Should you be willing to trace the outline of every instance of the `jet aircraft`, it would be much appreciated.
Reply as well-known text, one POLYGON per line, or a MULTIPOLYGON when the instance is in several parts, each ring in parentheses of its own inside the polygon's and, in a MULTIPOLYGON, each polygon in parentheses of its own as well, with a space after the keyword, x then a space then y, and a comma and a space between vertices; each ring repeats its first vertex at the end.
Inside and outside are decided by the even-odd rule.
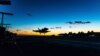
POLYGON ((50 30, 47 28, 39 29, 38 27, 38 30, 33 30, 33 32, 39 32, 40 34, 42 33, 46 34, 45 33, 51 32, 47 30, 50 30))

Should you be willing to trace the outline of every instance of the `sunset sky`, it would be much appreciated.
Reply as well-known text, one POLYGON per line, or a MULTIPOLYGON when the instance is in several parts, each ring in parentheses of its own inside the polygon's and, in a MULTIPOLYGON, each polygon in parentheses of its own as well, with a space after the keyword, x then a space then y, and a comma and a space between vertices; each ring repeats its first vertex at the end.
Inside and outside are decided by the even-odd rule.
MULTIPOLYGON (((6 23, 10 23, 11 25, 11 31, 16 32, 16 29, 22 30, 17 32, 19 33, 17 34, 33 34, 31 35, 35 34, 39 35, 39 33, 32 32, 33 28, 35 30, 39 28, 40 28, 40 29, 45 27, 49 28, 53 28, 55 29, 50 29, 48 30, 52 32, 47 33, 47 35, 63 33, 66 33, 71 31, 73 32, 77 32, 82 31, 87 32, 88 30, 91 31, 91 30, 99 32, 100 30, 100 0, 11 0, 11 5, 0 5, 0 12, 9 12, 15 14, 12 16, 5 15, 5 17, 4 22, 6 23), (68 22, 70 21, 89 21, 92 23, 88 24, 77 24, 71 25, 72 24, 67 24, 64 22, 68 22), (57 29, 54 27, 62 27, 61 29, 57 29)), ((1 15, 0 13, 0 17, 1 19, 1 15)))

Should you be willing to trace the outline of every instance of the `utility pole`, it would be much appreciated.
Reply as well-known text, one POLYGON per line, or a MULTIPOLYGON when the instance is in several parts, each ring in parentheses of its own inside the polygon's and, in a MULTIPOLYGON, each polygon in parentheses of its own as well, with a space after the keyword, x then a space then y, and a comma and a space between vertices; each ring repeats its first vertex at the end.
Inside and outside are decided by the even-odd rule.
POLYGON ((14 15, 12 13, 0 12, 1 15, 2 13, 1 23, 1 27, 3 27, 4 23, 4 15, 14 15))

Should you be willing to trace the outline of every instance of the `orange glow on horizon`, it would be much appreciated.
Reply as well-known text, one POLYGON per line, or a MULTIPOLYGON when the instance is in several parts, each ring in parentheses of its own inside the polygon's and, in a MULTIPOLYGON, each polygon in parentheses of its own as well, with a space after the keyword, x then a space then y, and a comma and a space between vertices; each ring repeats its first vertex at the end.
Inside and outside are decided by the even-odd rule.
MULTIPOLYGON (((43 36, 47 35, 45 36, 53 35, 57 35, 61 33, 66 33, 70 32, 77 33, 82 31, 86 33, 88 31, 93 31, 91 30, 93 29, 89 30, 86 28, 84 30, 80 29, 76 30, 78 29, 62 29, 58 30, 60 29, 52 30, 48 30, 50 31, 52 31, 45 34, 41 33, 43 34, 41 34, 37 32, 32 32, 32 30, 28 30, 16 31, 11 31, 18 34, 19 35, 34 35, 43 36)), ((100 32, 100 31, 99 27, 98 29, 94 29, 95 31, 93 32, 100 32)))

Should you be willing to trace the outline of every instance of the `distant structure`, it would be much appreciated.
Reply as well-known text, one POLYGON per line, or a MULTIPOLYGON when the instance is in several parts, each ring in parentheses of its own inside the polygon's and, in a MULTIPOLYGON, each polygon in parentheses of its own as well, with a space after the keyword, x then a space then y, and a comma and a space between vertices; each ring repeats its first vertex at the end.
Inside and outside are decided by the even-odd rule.
POLYGON ((63 36, 69 38, 67 37, 71 37, 74 38, 72 37, 80 38, 78 37, 83 38, 95 37, 99 37, 100 39, 100 32, 89 31, 86 33, 82 32, 74 33, 71 32, 67 33, 60 33, 59 36, 63 36))
POLYGON ((40 34, 42 33, 46 34, 45 33, 51 32, 47 30, 50 30, 47 28, 39 29, 38 27, 38 30, 33 30, 33 32, 39 32, 40 34))

